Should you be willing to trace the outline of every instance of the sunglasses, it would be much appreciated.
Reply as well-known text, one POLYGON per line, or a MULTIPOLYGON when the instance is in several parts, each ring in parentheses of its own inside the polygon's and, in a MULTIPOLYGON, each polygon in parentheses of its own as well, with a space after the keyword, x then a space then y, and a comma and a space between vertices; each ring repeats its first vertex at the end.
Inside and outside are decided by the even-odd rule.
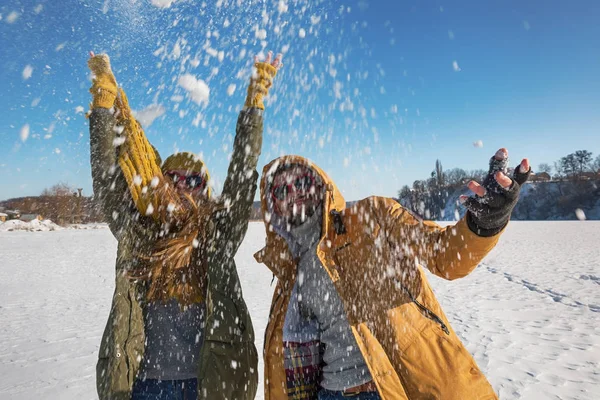
POLYGON ((176 186, 180 181, 185 181, 186 186, 192 190, 199 189, 197 188, 202 188, 206 185, 206 181, 204 177, 200 174, 186 175, 182 175, 178 173, 174 172, 167 172, 165 175, 171 179, 176 186))
POLYGON ((272 187, 271 192, 273 200, 277 200, 282 201, 286 199, 289 194, 293 191, 298 192, 304 192, 308 191, 312 187, 314 187, 316 182, 315 177, 311 174, 308 173, 301 176, 299 176, 291 183, 287 184, 285 183, 272 187))

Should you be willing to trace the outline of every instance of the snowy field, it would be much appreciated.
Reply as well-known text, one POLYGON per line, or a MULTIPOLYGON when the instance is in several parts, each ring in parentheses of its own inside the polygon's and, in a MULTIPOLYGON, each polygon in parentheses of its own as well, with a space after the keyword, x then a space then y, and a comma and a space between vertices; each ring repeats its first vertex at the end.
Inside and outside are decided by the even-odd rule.
MULTIPOLYGON (((600 222, 513 222, 496 248, 471 276, 458 281, 448 282, 432 277, 431 282, 452 324, 491 382, 501 399, 600 399, 600 222)), ((95 399, 95 362, 112 295, 116 244, 108 229, 66 229, 46 232, 0 232, 0 393, 0 399, 95 399)), ((254 262, 252 254, 264 244, 264 229, 262 223, 251 223, 247 237, 236 258, 246 299, 254 321, 258 348, 262 349, 262 341, 273 288, 269 271, 254 262)), ((262 399, 262 390, 256 398, 262 399)))

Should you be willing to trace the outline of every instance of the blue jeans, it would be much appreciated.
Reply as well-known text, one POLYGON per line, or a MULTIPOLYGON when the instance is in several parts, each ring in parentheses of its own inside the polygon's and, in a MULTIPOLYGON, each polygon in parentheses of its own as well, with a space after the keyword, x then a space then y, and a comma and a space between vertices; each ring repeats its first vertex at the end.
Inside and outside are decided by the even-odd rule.
POLYGON ((196 400, 198 391, 197 384, 197 379, 180 380, 165 380, 145 379, 147 380, 137 379, 134 384, 132 395, 132 400, 196 400))
POLYGON ((321 388, 318 393, 318 400, 349 400, 347 399, 356 400, 381 400, 381 398, 377 392, 363 392, 356 394, 350 394, 344 395, 342 391, 333 391, 321 388))

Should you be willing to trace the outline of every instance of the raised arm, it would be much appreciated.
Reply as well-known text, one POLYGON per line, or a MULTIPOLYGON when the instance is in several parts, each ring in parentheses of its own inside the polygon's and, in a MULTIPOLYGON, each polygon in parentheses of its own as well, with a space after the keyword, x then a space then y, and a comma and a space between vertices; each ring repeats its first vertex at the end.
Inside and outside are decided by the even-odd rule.
POLYGON ((113 108, 117 94, 117 84, 111 69, 108 57, 96 56, 89 59, 88 65, 95 77, 90 91, 92 95, 91 112, 89 117, 90 129, 90 145, 91 167, 94 195, 102 210, 105 220, 109 225, 114 237, 119 238, 123 229, 126 229, 131 221, 133 208, 132 200, 129 194, 127 184, 122 172, 118 165, 118 149, 115 145, 116 133, 116 120, 113 108))
POLYGON ((411 243, 408 247, 423 265, 436 275, 449 280, 460 278, 469 274, 495 246, 502 232, 507 225, 512 211, 518 200, 521 185, 526 181, 530 173, 529 161, 525 158, 516 169, 512 179, 507 177, 508 154, 506 149, 500 149, 490 160, 490 167, 488 175, 481 186, 472 180, 467 186, 473 190, 476 196, 461 199, 468 211, 464 217, 454 225, 443 228, 431 221, 420 221, 400 205, 391 201, 381 208, 386 209, 388 216, 386 223, 393 239, 399 243, 406 242, 411 243))
POLYGON ((257 187, 258 172, 256 168, 262 145, 264 103, 263 98, 267 95, 273 79, 281 65, 281 53, 272 61, 272 55, 271 51, 263 63, 255 59, 255 72, 251 78, 244 107, 238 117, 232 155, 222 193, 222 198, 228 208, 226 223, 228 230, 228 242, 233 246, 232 251, 235 253, 245 235, 249 218, 257 187))

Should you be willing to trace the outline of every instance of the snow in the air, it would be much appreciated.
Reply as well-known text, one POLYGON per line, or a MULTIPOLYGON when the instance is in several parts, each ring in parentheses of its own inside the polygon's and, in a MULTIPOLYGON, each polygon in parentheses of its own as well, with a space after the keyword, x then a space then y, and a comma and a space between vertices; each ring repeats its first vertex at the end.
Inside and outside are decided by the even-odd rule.
POLYGON ((158 118, 165 114, 166 110, 164 106, 159 104, 152 104, 141 110, 134 113, 137 120, 141 123, 143 127, 148 127, 158 118))
POLYGON ((30 65, 26 65, 22 72, 22 76, 24 80, 28 80, 32 76, 33 72, 33 67, 30 65))
POLYGON ((190 98, 194 102, 199 105, 204 103, 208 103, 210 90, 207 84, 202 79, 198 79, 191 74, 187 73, 179 77, 178 83, 181 87, 187 91, 190 98))
POLYGON ((22 142, 25 142, 28 138, 30 134, 30 128, 29 124, 26 124, 21 128, 20 133, 20 138, 22 142))
MULTIPOLYGON (((496 247, 473 273, 465 278, 450 282, 430 275, 430 281, 444 310, 458 334, 502 399, 533 399, 596 400, 600 397, 600 269, 596 239, 600 223, 592 221, 573 222, 512 222, 496 247)), ((113 292, 116 242, 105 225, 79 226, 74 229, 65 229, 54 232, 0 232, 0 320, 0 399, 95 399, 95 365, 99 344, 109 311, 113 292)), ((253 254, 264 245, 264 224, 253 222, 237 255, 236 260, 245 298, 253 319, 257 346, 260 355, 274 285, 268 268, 254 261, 253 254)), ((260 359, 259 372, 261 389, 263 365, 260 359)), ((260 388, 256 399, 264 398, 260 388)))

